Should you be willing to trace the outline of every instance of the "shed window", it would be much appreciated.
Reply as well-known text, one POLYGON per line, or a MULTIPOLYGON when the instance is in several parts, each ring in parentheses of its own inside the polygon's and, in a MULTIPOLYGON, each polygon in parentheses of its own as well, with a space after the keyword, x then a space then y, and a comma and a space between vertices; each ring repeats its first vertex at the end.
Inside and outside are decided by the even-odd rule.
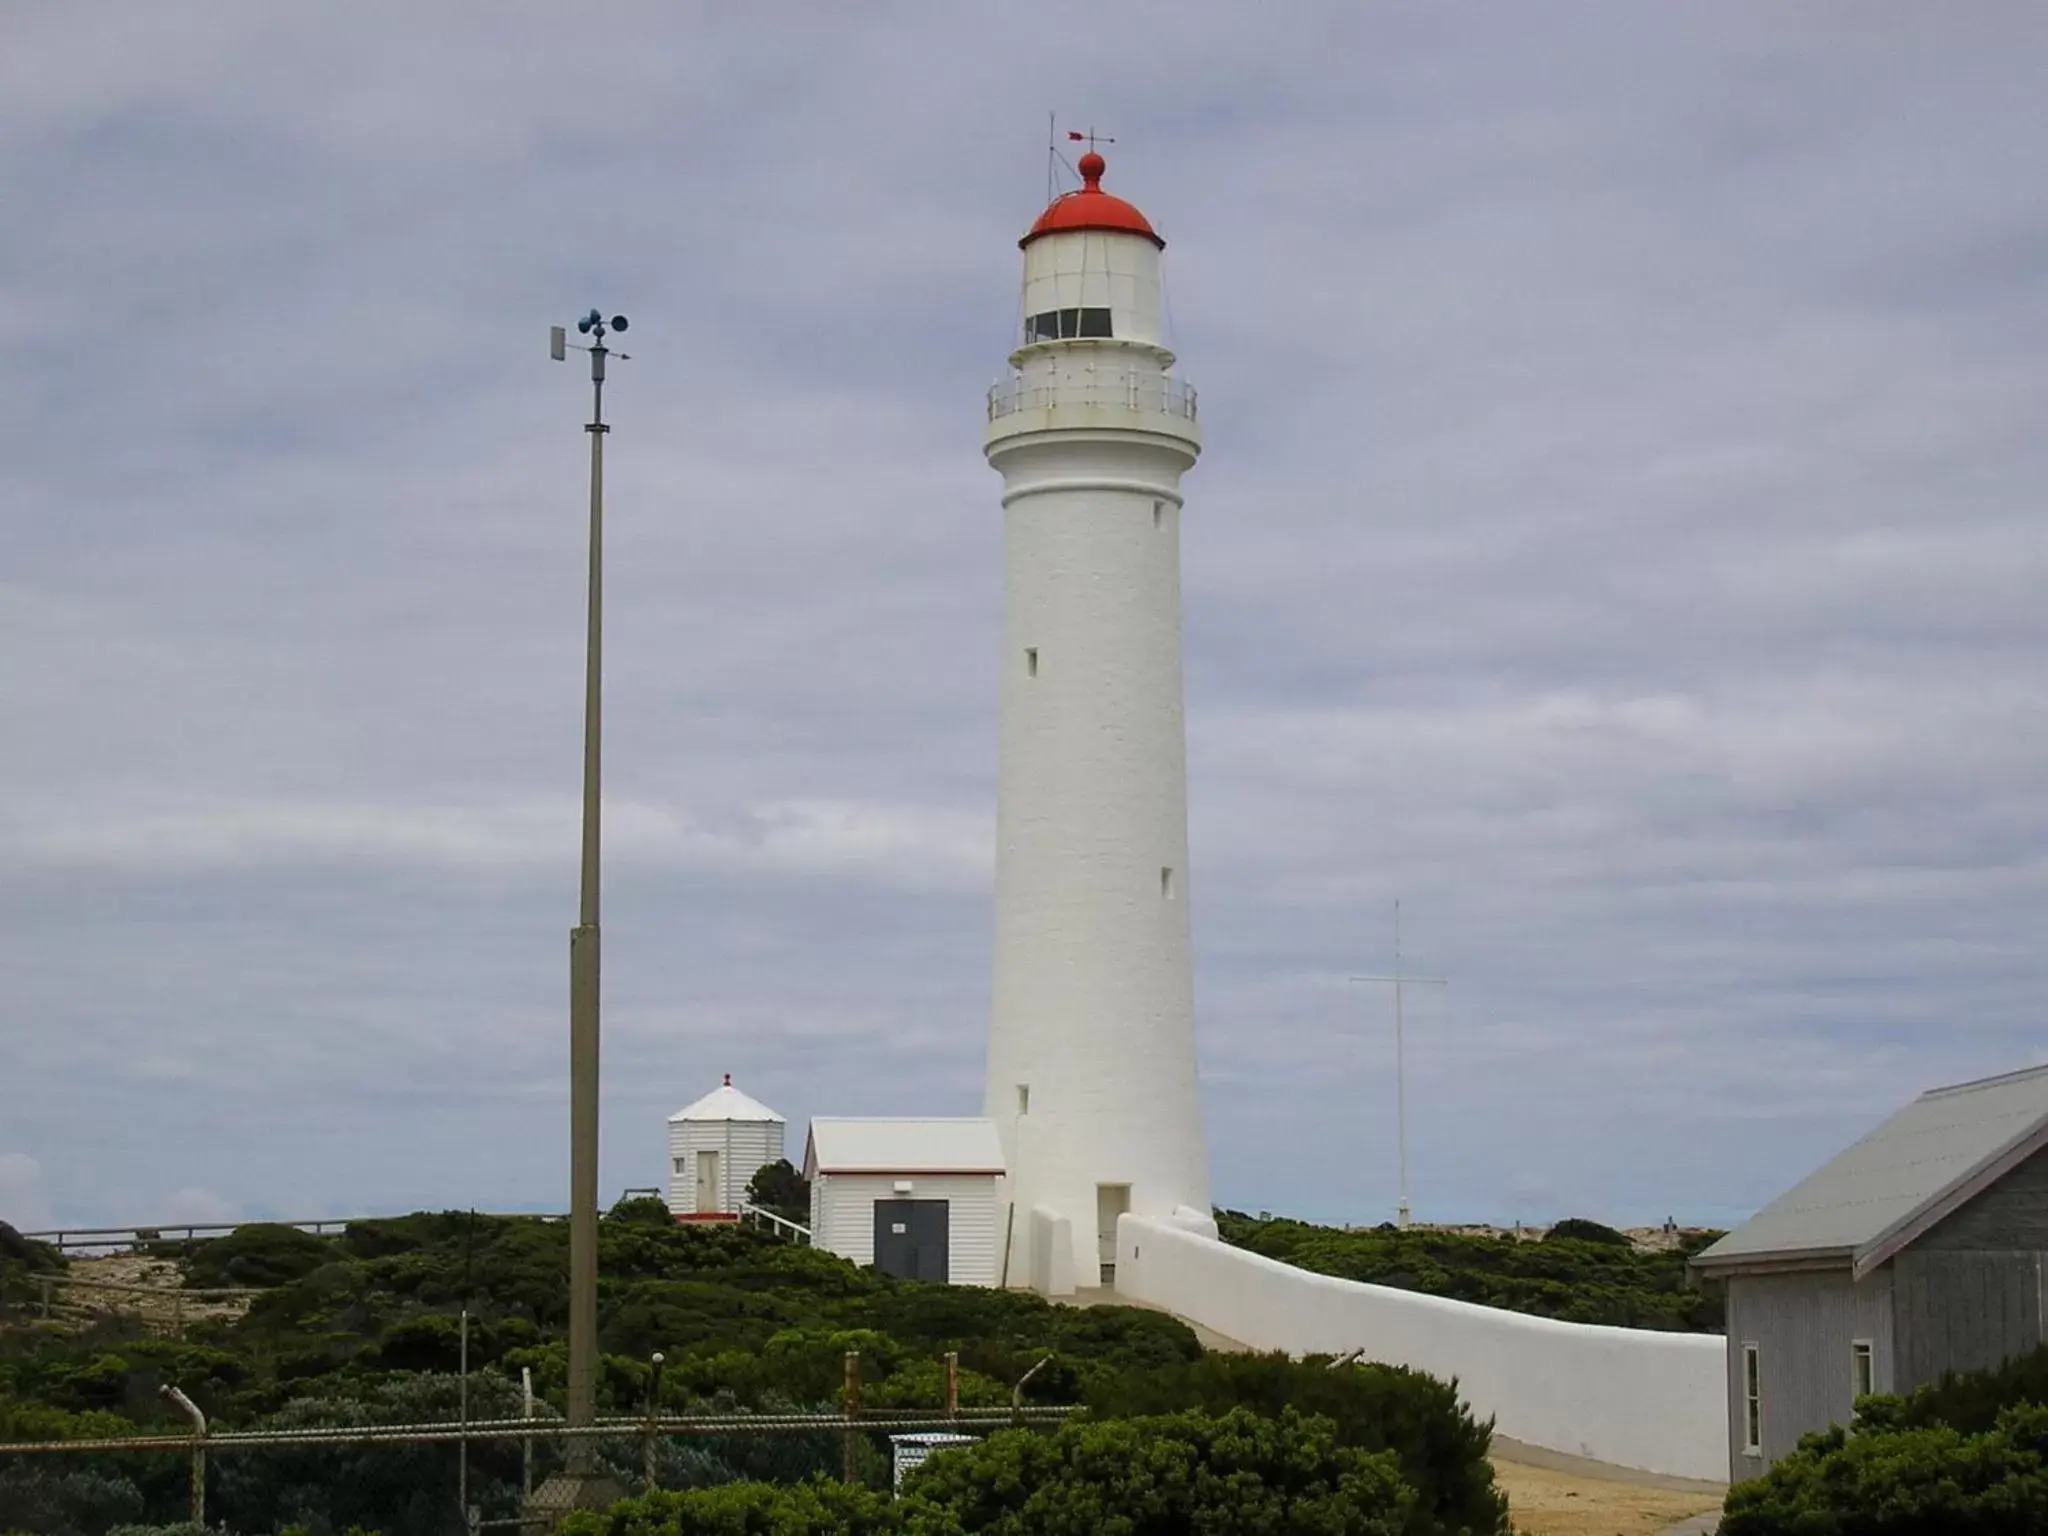
POLYGON ((1851 1354, 1852 1397, 1860 1398, 1874 1392, 1874 1365, 1872 1340, 1857 1340, 1852 1343, 1851 1354))
POLYGON ((686 1164, 684 1158, 678 1157, 673 1159, 674 1167, 674 1172, 679 1175, 685 1172, 686 1164))
POLYGON ((1112 336, 1111 311, 1105 308, 1070 308, 1043 312, 1029 317, 1025 323, 1025 339, 1026 343, 1080 337, 1107 338, 1112 336))
POLYGON ((1744 1410, 1744 1454, 1761 1455, 1761 1387, 1759 1346, 1751 1341, 1743 1344, 1744 1410))

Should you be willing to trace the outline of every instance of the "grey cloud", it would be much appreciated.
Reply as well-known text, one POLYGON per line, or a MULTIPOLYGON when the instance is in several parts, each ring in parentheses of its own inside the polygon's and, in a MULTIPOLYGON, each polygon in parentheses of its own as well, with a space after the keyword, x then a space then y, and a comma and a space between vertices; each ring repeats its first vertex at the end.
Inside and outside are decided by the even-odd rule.
POLYGON ((1737 1216, 1922 1085, 2034 1059, 2047 909, 2041 413, 2048 306, 2038 195, 2017 147, 2041 139, 2040 16, 2023 8, 1870 6, 1841 17, 1625 6, 1251 13, 1223 6, 992 13, 619 7, 602 24, 530 7, 469 19, 378 6, 312 19, 251 3, 176 18, 147 5, 20 17, 0 66, 0 196, 24 214, 0 259, 0 742, 1 1152, 39 1165, 38 1200, 61 1219, 161 1216, 175 1202, 295 1215, 370 1204, 557 1204, 580 677, 582 386, 540 354, 540 328, 593 301, 635 318, 612 396, 606 1184, 653 1180, 662 1116, 728 1069, 787 1114, 971 1109, 985 1012, 1000 518, 975 442, 1015 314, 1015 238, 1041 196, 1044 109, 1117 135, 1110 178, 1165 230, 1174 324, 1209 432, 1185 527, 1194 909, 1204 1075, 1220 1199, 1333 1216, 1384 1212, 1393 1188, 1386 999, 1339 978, 1386 964, 1388 902, 1405 895, 1416 962, 1454 978, 1411 1035, 1416 1198, 1429 1215, 1737 1216))

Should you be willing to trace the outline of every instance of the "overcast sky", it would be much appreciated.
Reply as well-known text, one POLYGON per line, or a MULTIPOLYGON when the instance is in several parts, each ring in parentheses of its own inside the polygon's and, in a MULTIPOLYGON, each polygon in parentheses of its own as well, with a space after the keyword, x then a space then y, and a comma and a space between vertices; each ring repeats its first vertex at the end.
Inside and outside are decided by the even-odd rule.
POLYGON ((1383 1219, 1395 1194, 1389 999, 1345 974, 1387 969, 1397 895, 1412 965, 1452 981, 1409 1002, 1413 1199, 1424 1219, 1738 1220, 1923 1087, 2048 1060, 2048 194, 2048 10, 2036 4, 701 6, 9 6, 0 42, 0 1218, 24 1225, 565 1204, 567 931, 575 918, 587 382, 546 358, 545 328, 594 304, 633 319, 610 399, 604 1193, 662 1180, 664 1117, 725 1073, 789 1117, 792 1157, 811 1113, 977 1113, 988 996, 1001 513, 978 437, 1017 320, 1018 237, 1044 202, 1046 112, 1114 136, 1108 180, 1165 234, 1173 330, 1207 433, 1183 527, 1200 1066, 1218 1202, 1326 1218, 1383 1219))

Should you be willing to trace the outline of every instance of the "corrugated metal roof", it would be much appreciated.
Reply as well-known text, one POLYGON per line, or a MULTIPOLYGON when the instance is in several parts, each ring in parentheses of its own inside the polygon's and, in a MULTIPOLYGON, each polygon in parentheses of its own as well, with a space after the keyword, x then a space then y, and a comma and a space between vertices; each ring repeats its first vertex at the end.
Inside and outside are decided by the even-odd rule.
POLYGON ((1696 1257, 1694 1262, 1704 1268, 1739 1266, 1743 1261, 1840 1257, 1863 1273, 1885 1260, 2027 1155, 2048 1133, 2048 1065, 1928 1091, 1696 1257))
POLYGON ((735 1121, 783 1123, 785 1118, 734 1087, 728 1073, 723 1085, 668 1117, 671 1123, 682 1121, 735 1121))
POLYGON ((813 1118, 805 1160, 805 1173, 1002 1173, 1007 1170, 994 1122, 979 1118, 813 1118))

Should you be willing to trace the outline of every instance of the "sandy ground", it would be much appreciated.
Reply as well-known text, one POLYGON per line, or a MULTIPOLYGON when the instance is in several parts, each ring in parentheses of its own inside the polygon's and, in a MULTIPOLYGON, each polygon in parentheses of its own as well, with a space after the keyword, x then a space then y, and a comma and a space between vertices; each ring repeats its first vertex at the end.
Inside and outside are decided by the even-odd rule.
POLYGON ((1656 1536, 1686 1518, 1719 1510, 1720 1494, 1593 1478, 1580 1474, 1495 1458, 1495 1481, 1508 1497, 1514 1530, 1524 1536, 1656 1536))

